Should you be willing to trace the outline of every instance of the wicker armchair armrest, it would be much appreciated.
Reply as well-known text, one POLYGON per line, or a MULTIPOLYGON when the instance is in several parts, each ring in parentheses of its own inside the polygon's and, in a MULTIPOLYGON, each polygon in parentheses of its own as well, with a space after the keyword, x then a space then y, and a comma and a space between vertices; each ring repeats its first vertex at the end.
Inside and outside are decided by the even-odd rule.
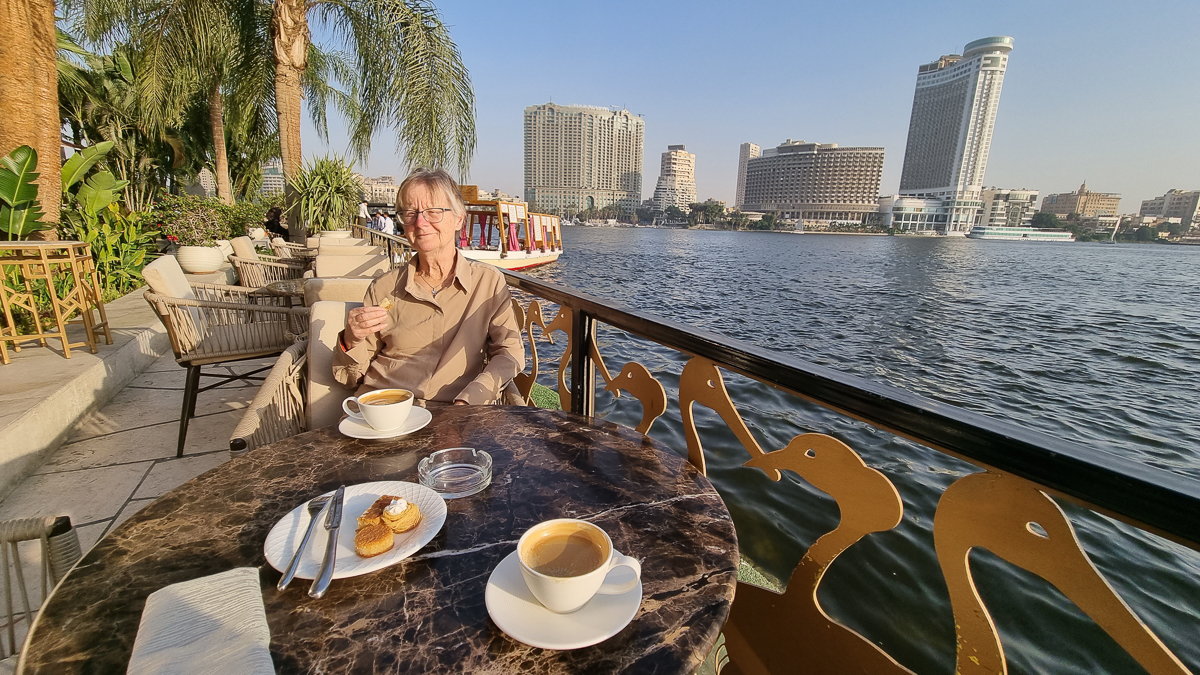
POLYGON ((249 287, 217 284, 190 283, 192 288, 198 300, 214 302, 231 302, 241 304, 274 305, 286 307, 291 306, 290 298, 283 296, 275 296, 255 293, 257 289, 249 287))
POLYGON ((260 260, 251 260, 233 255, 229 256, 230 261, 236 263, 262 265, 268 267, 303 270, 306 269, 307 262, 298 260, 279 258, 272 256, 264 256, 260 254, 260 260))
POLYGON ((303 340, 290 347, 282 353, 230 437, 230 455, 235 457, 262 445, 272 443, 305 431, 305 410, 307 403, 307 340, 303 340))

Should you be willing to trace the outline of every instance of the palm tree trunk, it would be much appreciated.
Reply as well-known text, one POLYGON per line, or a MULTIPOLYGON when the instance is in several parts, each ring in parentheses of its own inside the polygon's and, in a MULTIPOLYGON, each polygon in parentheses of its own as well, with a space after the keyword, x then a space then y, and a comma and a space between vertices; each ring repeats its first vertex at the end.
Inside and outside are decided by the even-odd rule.
POLYGON ((55 0, 2 0, 0 6, 0 81, 0 157, 23 145, 29 145, 38 153, 39 193, 44 222, 57 225, 61 200, 61 140, 57 88, 55 10, 55 0))
POLYGON ((232 205, 234 201, 231 186, 224 132, 223 117, 223 103, 219 83, 215 84, 209 97, 209 112, 214 144, 214 157, 216 173, 217 195, 222 202, 232 205))
POLYGON ((297 197, 291 183, 301 169, 302 156, 301 149, 302 76, 306 68, 310 36, 307 20, 305 0, 275 0, 271 25, 274 59, 276 64, 275 85, 282 167, 285 183, 285 216, 291 239, 302 244, 305 236, 304 227, 298 216, 297 197))

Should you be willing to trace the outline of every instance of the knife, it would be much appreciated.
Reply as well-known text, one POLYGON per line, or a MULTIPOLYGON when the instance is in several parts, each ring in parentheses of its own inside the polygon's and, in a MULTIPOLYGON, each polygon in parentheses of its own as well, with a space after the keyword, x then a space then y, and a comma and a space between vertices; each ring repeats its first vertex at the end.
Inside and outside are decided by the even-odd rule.
POLYGON ((320 599, 327 591, 334 571, 337 547, 342 515, 345 488, 343 484, 337 489, 330 504, 325 523, 325 527, 328 532, 328 542, 322 563, 318 574, 309 590, 308 595, 315 599, 320 599))

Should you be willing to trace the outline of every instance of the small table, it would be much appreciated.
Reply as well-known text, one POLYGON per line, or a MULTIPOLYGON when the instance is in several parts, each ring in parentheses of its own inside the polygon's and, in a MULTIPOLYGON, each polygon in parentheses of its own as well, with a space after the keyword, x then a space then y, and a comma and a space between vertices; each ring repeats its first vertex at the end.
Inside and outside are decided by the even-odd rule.
POLYGON ((289 279, 273 281, 266 284, 251 292, 250 296, 287 298, 293 306, 304 306, 304 286, 306 279, 289 279))
POLYGON ((37 618, 25 655, 25 673, 122 672, 126 667, 146 597, 165 585, 247 565, 259 567, 277 673, 335 672, 340 673, 530 672, 537 673, 692 673, 714 644, 733 600, 738 558, 736 536, 727 509, 709 481, 679 455, 629 428, 558 411, 502 406, 451 406, 433 409, 431 425, 400 440, 362 441, 345 438, 331 426, 259 448, 164 495, 103 538, 66 577, 37 618), (494 482, 480 494, 449 501, 446 525, 430 544, 402 563, 368 575, 334 581, 323 600, 307 598, 307 582, 297 582, 281 593, 274 588, 281 575, 264 562, 263 543, 272 525, 294 507, 337 486, 377 480, 416 480, 416 463, 434 450, 461 445, 486 450, 494 459, 494 482), (483 599, 488 577, 529 526, 554 517, 583 517, 608 531, 617 549, 643 561, 643 602, 633 621, 615 636, 595 646, 571 651, 548 651, 527 646, 504 635, 489 618, 483 599))
POLYGON ((108 345, 113 343, 102 299, 102 291, 89 244, 76 241, 20 241, 0 243, 0 305, 5 323, 0 329, 0 363, 9 363, 7 342, 13 342, 14 351, 21 351, 20 342, 37 340, 45 347, 47 337, 56 337, 61 341, 64 357, 70 359, 72 348, 87 346, 92 354, 97 353, 98 336, 102 333, 108 345), (47 331, 42 326, 42 315, 48 309, 38 307, 38 298, 44 292, 50 301, 49 313, 53 316, 56 330, 47 331), (66 325, 82 322, 85 330, 85 341, 72 343, 67 338, 66 325), (34 330, 21 333, 13 311, 23 311, 31 316, 34 330), (17 280, 10 287, 8 273, 15 268, 17 280), (78 312, 81 318, 72 321, 69 317, 78 312), (93 312, 100 314, 98 321, 93 312))

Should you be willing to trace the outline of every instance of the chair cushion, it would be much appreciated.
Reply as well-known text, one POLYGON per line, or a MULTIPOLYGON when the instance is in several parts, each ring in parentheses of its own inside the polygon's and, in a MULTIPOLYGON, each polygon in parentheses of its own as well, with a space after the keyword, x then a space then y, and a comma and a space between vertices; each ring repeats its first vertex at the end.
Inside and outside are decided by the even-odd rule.
POLYGON ((228 240, 216 240, 216 245, 220 250, 223 257, 227 259, 229 255, 234 255, 234 250, 230 241, 228 240))
POLYGON ((318 247, 353 246, 370 246, 369 242, 365 239, 344 237, 320 237, 318 240, 318 247))
POLYGON ((305 280, 304 287, 305 305, 310 307, 320 301, 362 302, 365 296, 366 291, 373 279, 367 278, 342 278, 320 279, 313 278, 305 280))
POLYGON ((249 237, 244 236, 233 239, 231 242, 236 256, 245 260, 258 261, 259 257, 252 241, 249 237))
POLYGON ((309 320, 308 365, 308 404, 306 409, 307 427, 310 431, 337 423, 342 415, 341 404, 346 397, 353 395, 354 391, 343 386, 334 379, 332 373, 334 350, 339 348, 337 344, 338 335, 345 326, 346 316, 351 309, 361 306, 362 302, 347 302, 322 300, 313 304, 310 309, 309 320))
POLYGON ((248 237, 252 240, 264 240, 268 238, 265 229, 258 227, 249 228, 248 233, 248 237))
POLYGON ((386 255, 385 249, 380 246, 363 246, 354 245, 350 246, 323 246, 318 249, 319 255, 386 255))
POLYGON ((313 269, 317 278, 349 277, 363 277, 372 278, 387 272, 391 267, 387 255, 365 256, 335 255, 319 254, 315 259, 313 269))
POLYGON ((196 300, 196 296, 174 256, 164 255, 144 267, 142 271, 143 277, 153 292, 157 294, 180 299, 196 300))

